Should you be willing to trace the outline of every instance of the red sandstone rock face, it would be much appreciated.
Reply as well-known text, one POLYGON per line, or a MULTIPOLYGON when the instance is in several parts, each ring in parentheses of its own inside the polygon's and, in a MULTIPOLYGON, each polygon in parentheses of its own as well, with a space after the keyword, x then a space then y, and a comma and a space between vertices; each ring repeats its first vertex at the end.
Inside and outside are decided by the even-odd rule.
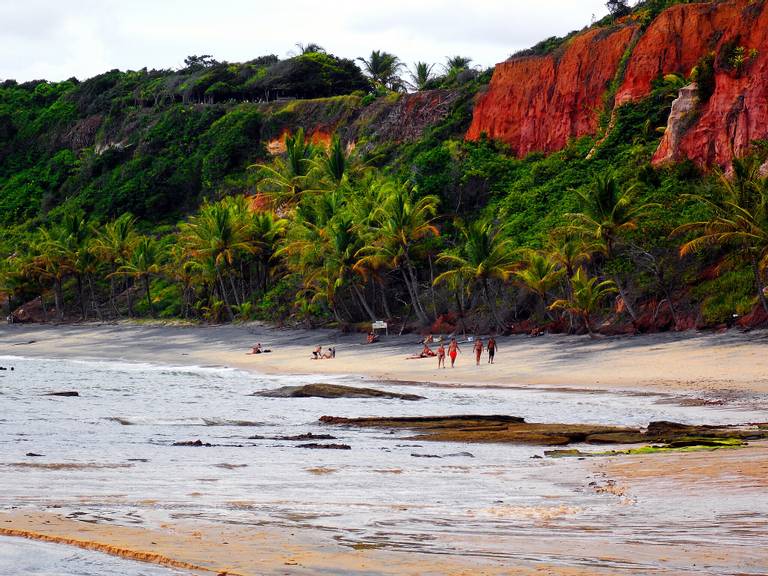
POLYGON ((734 40, 746 48, 759 50, 757 56, 740 74, 720 70, 716 76, 716 88, 710 100, 700 108, 700 118, 677 139, 664 137, 654 157, 655 163, 688 158, 703 166, 718 164, 726 167, 733 158, 747 152, 752 141, 768 136, 768 4, 746 0, 738 0, 725 3, 680 5, 665 11, 651 25, 635 48, 628 66, 623 84, 617 94, 617 104, 642 98, 649 93, 652 81, 660 75, 674 72, 687 75, 701 56, 711 51, 719 53, 726 42, 734 40))
POLYGON ((551 152, 563 148, 571 138, 594 133, 597 129, 603 94, 615 75, 621 58, 636 29, 633 25, 615 30, 590 30, 574 38, 559 58, 554 55, 521 58, 507 61, 496 66, 488 91, 477 100, 473 120, 466 137, 471 140, 478 139, 482 133, 508 143, 520 157, 534 151, 551 152))
MULTIPOLYGON (((749 50, 755 49, 759 52, 740 75, 720 70, 716 76, 716 88, 710 100, 698 110, 699 118, 686 130, 664 138, 654 158, 655 163, 688 158, 701 165, 728 165, 733 157, 745 153, 753 140, 768 138, 768 3, 764 0, 733 0, 724 2, 676 5, 658 16, 647 29, 634 48, 615 100, 617 105, 641 99, 649 94, 653 80, 669 72, 688 75, 700 57, 711 51, 717 52, 728 42, 734 40, 749 50)), ((570 137, 594 133, 603 94, 633 33, 634 28, 625 28, 612 34, 593 30, 574 38, 558 63, 553 57, 531 58, 505 62, 497 66, 489 90, 478 101, 467 139, 476 139, 484 132, 509 144, 521 156, 535 150, 549 152, 561 149, 570 137)))

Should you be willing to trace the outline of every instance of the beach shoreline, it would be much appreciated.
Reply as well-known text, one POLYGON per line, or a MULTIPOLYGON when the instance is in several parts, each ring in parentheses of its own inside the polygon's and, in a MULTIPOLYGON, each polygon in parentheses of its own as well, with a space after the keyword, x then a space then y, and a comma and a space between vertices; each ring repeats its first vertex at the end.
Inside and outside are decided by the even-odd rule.
MULTIPOLYGON (((535 472, 568 484, 571 498, 542 495, 541 507, 519 506, 514 500, 485 509, 459 511, 461 518, 471 523, 484 516, 513 515, 521 526, 533 525, 539 535, 553 529, 557 538, 534 538, 529 534, 505 533, 509 556, 469 556, 429 552, 429 545, 416 549, 394 537, 394 546, 358 536, 352 526, 335 532, 310 527, 200 521, 154 516, 152 506, 141 508, 148 521, 143 525, 124 524, 118 519, 95 523, 64 515, 56 502, 38 506, 20 501, 0 512, 0 535, 77 547, 204 574, 447 574, 457 576, 506 574, 568 576, 615 574, 617 565, 625 573, 697 574, 696 563, 708 563, 715 572, 738 566, 750 575, 768 564, 768 553, 756 544, 765 532, 765 514, 758 512, 749 526, 736 519, 723 520, 732 531, 728 539, 707 540, 707 521, 692 530, 702 538, 697 546, 674 545, 674 559, 668 550, 678 536, 659 523, 656 538, 640 545, 631 534, 613 535, 576 506, 582 497, 606 499, 615 509, 653 518, 658 510, 686 510, 693 505, 699 518, 708 519, 708 506, 726 493, 738 499, 736 508, 761 498, 768 486, 768 442, 761 441, 742 449, 699 452, 535 460, 546 465, 535 472), (585 542, 601 553, 584 555, 585 542)), ((235 369, 257 374, 314 375, 318 382, 338 379, 346 384, 510 388, 668 396, 717 403, 764 397, 768 391, 768 362, 763 354, 768 332, 705 334, 697 333, 665 334, 592 340, 578 336, 500 337, 497 364, 476 366, 469 346, 465 344, 456 369, 437 370, 437 359, 405 360, 421 349, 416 335, 384 337, 380 343, 363 346, 364 335, 329 331, 283 330, 260 325, 198 326, 123 324, 0 326, 0 366, 11 368, 15 357, 96 362, 120 362, 214 370, 235 369), (309 360, 313 347, 336 346, 336 359, 309 360), (247 352, 258 342, 274 352, 248 356, 247 352)), ((459 535, 441 535, 446 550, 459 542, 459 535)), ((78 505, 88 508, 86 494, 78 505)))
POLYGON ((364 335, 324 330, 279 329, 257 324, 212 326, 121 324, 15 325, 0 327, 0 356, 122 361, 177 366, 229 367, 262 374, 358 377, 368 382, 379 381, 446 386, 531 387, 670 393, 729 394, 768 393, 768 356, 764 354, 768 331, 711 333, 685 332, 591 339, 577 336, 549 335, 534 338, 515 336, 498 338, 499 350, 492 366, 484 353, 480 366, 475 366, 470 343, 464 343, 456 368, 437 369, 437 358, 407 359, 420 351, 419 335, 385 336, 376 344, 364 345, 364 335), (316 345, 336 347, 336 359, 310 360, 311 352, 316 345), (273 352, 255 355, 246 354, 258 342, 273 352))

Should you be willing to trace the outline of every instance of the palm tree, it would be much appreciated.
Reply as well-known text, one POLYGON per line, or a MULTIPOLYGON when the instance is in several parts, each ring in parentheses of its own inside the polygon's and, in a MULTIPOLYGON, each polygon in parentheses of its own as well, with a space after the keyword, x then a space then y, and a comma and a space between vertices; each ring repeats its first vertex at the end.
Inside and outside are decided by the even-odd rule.
POLYGON ((515 272, 515 276, 521 282, 541 299, 545 307, 547 306, 548 294, 558 284, 565 273, 565 268, 561 267, 557 261, 548 254, 536 251, 528 250, 525 254, 523 261, 524 269, 515 272))
POLYGON ((377 198, 377 207, 373 210, 368 227, 369 244, 358 251, 358 261, 355 266, 359 269, 380 267, 383 263, 400 272, 407 289, 414 310, 420 322, 427 324, 430 320, 419 298, 419 287, 415 259, 426 238, 430 236, 439 236, 439 231, 434 224, 434 219, 440 199, 433 195, 418 197, 414 186, 408 183, 395 183, 390 180, 373 185, 377 198))
MULTIPOLYGON (((570 230, 600 244, 605 257, 609 260, 615 256, 617 244, 624 234, 637 229, 639 219, 655 208, 661 207, 656 203, 637 203, 638 188, 634 184, 622 191, 615 175, 609 173, 598 176, 592 186, 585 191, 577 191, 581 212, 564 215, 573 221, 570 230)), ((614 279, 620 295, 633 321, 638 319, 631 301, 617 274, 614 279)))
POLYGON ((607 258, 612 258, 615 253, 616 244, 622 234, 637 229, 638 219, 661 205, 654 203, 637 204, 636 200, 638 189, 634 184, 622 191, 614 174, 605 174, 597 177, 593 185, 585 191, 576 191, 579 199, 580 212, 565 214, 575 223, 570 227, 571 231, 580 233, 601 243, 607 258))
POLYGON ((258 262, 261 289, 262 293, 267 293, 270 276, 270 266, 277 250, 279 242, 285 235, 288 225, 288 220, 277 217, 273 212, 256 212, 251 215, 251 222, 248 241, 253 245, 258 262))
POLYGON ((505 324, 497 310, 495 299, 491 294, 489 283, 493 280, 506 282, 519 266, 512 240, 505 236, 504 230, 489 220, 478 219, 467 225, 458 225, 461 236, 458 251, 444 251, 437 259, 436 264, 447 266, 448 270, 439 275, 435 280, 435 284, 448 281, 455 285, 462 281, 481 288, 494 322, 498 329, 503 329, 505 324))
POLYGON ((472 58, 455 55, 457 56, 448 57, 446 60, 446 64, 444 65, 445 73, 449 75, 453 74, 454 75, 461 71, 469 68, 469 64, 472 62, 472 58))
POLYGON ((413 70, 409 72, 411 79, 411 86, 418 91, 425 90, 429 82, 433 77, 433 72, 434 64, 427 64, 429 63, 419 61, 415 63, 413 70))
POLYGON ((397 56, 383 51, 373 50, 368 59, 360 57, 357 59, 362 62, 364 71, 371 79, 375 86, 396 91, 402 89, 402 82, 398 74, 404 65, 397 56))
POLYGON ((765 311, 768 312, 768 305, 764 291, 763 273, 768 266, 768 179, 760 175, 760 162, 756 157, 752 156, 733 160, 733 176, 729 179, 722 171, 718 172, 719 185, 717 198, 713 200, 699 195, 689 195, 688 198, 702 203, 711 209, 712 215, 709 219, 685 224, 672 231, 673 236, 692 232, 697 234, 694 238, 684 243, 680 249, 681 257, 701 251, 707 247, 715 245, 732 249, 731 258, 748 262, 752 268, 757 295, 765 311))
POLYGON ((190 218, 181 228, 181 239, 195 259, 213 262, 221 296, 230 317, 234 317, 224 282, 225 275, 228 279, 236 305, 241 305, 233 276, 236 261, 240 256, 257 253, 260 248, 252 236, 253 228, 253 219, 245 197, 227 197, 220 201, 212 204, 204 204, 197 215, 190 218))
POLYGON ((144 236, 139 238, 127 261, 118 268, 115 274, 129 276, 140 282, 144 285, 148 307, 152 317, 154 317, 154 309, 151 294, 151 278, 159 274, 161 270, 163 253, 159 243, 152 237, 144 236))
POLYGON ((300 54, 319 53, 324 53, 326 52, 324 48, 318 44, 310 42, 306 44, 299 42, 294 45, 299 49, 300 54))
POLYGON ((594 277, 590 278, 583 268, 579 268, 571 279, 572 292, 567 298, 557 300, 550 305, 550 309, 563 309, 582 318, 585 327, 590 337, 594 337, 593 329, 591 323, 591 316, 599 307, 603 299, 610 294, 617 291, 615 283, 611 279, 600 282, 594 277))
POLYGON ((311 160, 316 153, 316 148, 310 143, 306 141, 303 128, 299 128, 295 134, 286 138, 286 152, 284 157, 275 158, 272 165, 262 164, 254 164, 248 168, 256 168, 260 170, 260 180, 258 186, 258 190, 273 199, 277 205, 288 202, 294 202, 297 198, 307 187, 307 178, 312 166, 311 160))
POLYGON ((116 300, 114 278, 113 274, 119 265, 129 260, 132 251, 138 239, 138 234, 136 230, 136 220, 131 214, 125 213, 118 218, 99 227, 95 227, 93 232, 94 236, 92 250, 98 259, 110 267, 110 303, 115 313, 119 315, 116 300))

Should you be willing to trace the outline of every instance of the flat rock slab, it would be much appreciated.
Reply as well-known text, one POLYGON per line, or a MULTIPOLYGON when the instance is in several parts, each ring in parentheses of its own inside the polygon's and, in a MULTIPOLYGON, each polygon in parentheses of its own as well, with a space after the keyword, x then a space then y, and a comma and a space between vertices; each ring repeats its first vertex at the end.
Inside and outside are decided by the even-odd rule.
POLYGON ((333 399, 338 398, 372 398, 395 399, 411 401, 424 399, 424 397, 413 394, 402 394, 369 388, 361 388, 331 384, 310 384, 301 386, 288 386, 270 390, 256 392, 251 395, 256 396, 278 398, 303 398, 312 397, 333 399))
POLYGON ((49 396, 70 397, 79 397, 79 392, 75 391, 57 391, 55 392, 50 392, 43 395, 45 396, 49 396))
POLYGON ((527 423, 523 418, 511 416, 459 415, 440 417, 384 417, 350 418, 324 416, 319 419, 322 424, 356 427, 414 430, 421 433, 408 439, 415 440, 467 442, 482 443, 509 443, 558 446, 574 443, 603 444, 636 444, 654 442, 683 442, 695 437, 694 443, 700 444, 700 438, 726 438, 749 439, 768 438, 768 431, 757 424, 738 426, 703 426, 685 425, 669 422, 651 422, 647 429, 587 424, 527 423))

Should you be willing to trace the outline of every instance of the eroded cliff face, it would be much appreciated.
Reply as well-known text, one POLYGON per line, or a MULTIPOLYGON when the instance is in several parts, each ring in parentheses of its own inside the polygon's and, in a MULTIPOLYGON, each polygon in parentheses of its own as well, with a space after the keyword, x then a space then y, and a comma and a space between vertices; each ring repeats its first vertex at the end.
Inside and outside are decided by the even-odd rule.
POLYGON ((520 157, 534 151, 551 152, 563 148, 569 139, 594 133, 597 129, 603 96, 616 74, 621 59, 637 28, 631 24, 612 30, 593 29, 573 38, 561 52, 541 57, 528 57, 509 60, 496 66, 489 88, 476 102, 472 123, 467 134, 467 139, 477 139, 484 133, 490 138, 505 141, 520 157))
MULTIPOLYGON (((733 0, 729 1, 677 5, 661 13, 648 27, 632 49, 615 98, 616 106, 643 99, 650 94, 653 80, 665 74, 676 73, 687 76, 702 56, 714 51, 716 58, 715 86, 711 98, 691 108, 691 93, 682 94, 689 114, 681 125, 679 115, 672 115, 668 131, 654 157, 654 163, 690 159, 702 166, 718 164, 726 167, 733 158, 746 152, 754 140, 768 138, 768 3, 764 0, 733 0), (736 68, 728 65, 728 51, 741 46, 747 62, 736 68)), ((635 29, 628 26, 612 33, 591 30, 571 40, 559 61, 551 56, 508 61, 497 66, 489 90, 478 102, 467 138, 476 139, 484 132, 509 144, 521 156, 535 150, 550 152, 563 148, 569 137, 596 133, 598 112, 603 108, 603 96, 635 29)))

